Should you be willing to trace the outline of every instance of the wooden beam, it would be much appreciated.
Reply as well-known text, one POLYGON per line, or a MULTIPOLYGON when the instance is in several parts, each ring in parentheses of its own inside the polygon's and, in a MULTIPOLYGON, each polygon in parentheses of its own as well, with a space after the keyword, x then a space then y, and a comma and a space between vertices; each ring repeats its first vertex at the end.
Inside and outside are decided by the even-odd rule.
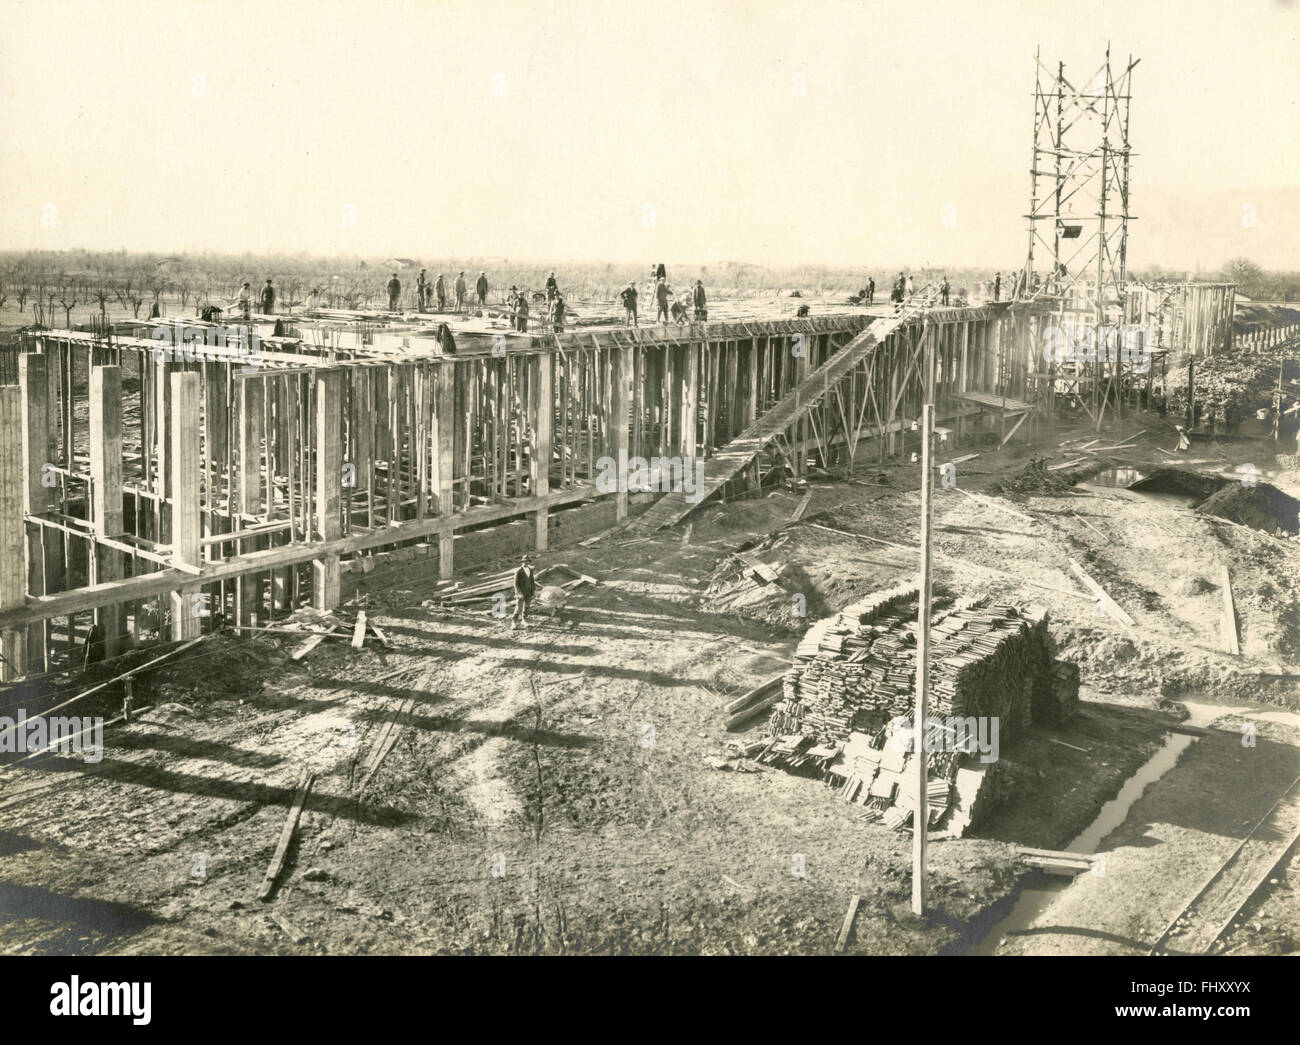
POLYGON ((1221 629, 1224 648, 1225 652, 1234 655, 1240 655, 1234 600, 1232 590, 1230 572, 1226 565, 1221 565, 1221 584, 1223 600, 1221 629))
POLYGON ((305 772, 288 813, 275 850, 267 869, 258 897, 263 902, 268 900, 283 869, 285 860, 315 778, 313 773, 305 772))

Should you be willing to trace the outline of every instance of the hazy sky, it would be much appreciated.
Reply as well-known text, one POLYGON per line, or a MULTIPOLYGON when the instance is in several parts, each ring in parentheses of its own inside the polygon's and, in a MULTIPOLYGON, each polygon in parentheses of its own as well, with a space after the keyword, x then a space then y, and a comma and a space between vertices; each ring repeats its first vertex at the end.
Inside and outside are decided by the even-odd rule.
POLYGON ((1158 209, 1130 233, 1133 263, 1218 265, 1225 251, 1245 252, 1269 267, 1300 267, 1300 73, 1297 5, 1281 0, 1209 0, 892 2, 656 0, 647 3, 375 0, 293 2, 224 0, 0 0, 0 247, 262 251, 673 262, 1020 264, 1024 254, 1035 48, 1082 80, 1101 62, 1108 40, 1117 66, 1134 54, 1132 210, 1158 209), (1255 225, 1242 225, 1244 205, 1253 206, 1255 225))

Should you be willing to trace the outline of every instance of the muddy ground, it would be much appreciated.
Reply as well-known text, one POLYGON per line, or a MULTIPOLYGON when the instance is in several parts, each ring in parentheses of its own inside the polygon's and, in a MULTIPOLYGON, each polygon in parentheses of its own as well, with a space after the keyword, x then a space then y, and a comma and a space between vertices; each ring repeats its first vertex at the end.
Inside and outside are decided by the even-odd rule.
MULTIPOLYGON (((136 683, 136 700, 152 709, 126 727, 110 727, 102 763, 56 760, 0 770, 0 951, 22 953, 829 953, 852 893, 863 897, 849 953, 931 953, 962 948, 1025 878, 1012 845, 1063 848, 1186 714, 1177 698, 1196 695, 1268 708, 1300 706, 1300 543, 1193 511, 1185 498, 1089 484, 1001 495, 1035 458, 1068 461, 1060 443, 1096 438, 1085 420, 1040 426, 1002 451, 975 437, 950 454, 980 453, 957 467, 957 488, 936 491, 937 585, 953 592, 983 591, 1049 608, 1062 657, 1079 662, 1084 684, 1082 714, 1059 732, 1040 728, 1003 753, 1016 785, 1010 802, 983 835, 930 846, 931 915, 910 916, 910 837, 866 822, 821 782, 727 758, 721 704, 784 667, 806 622, 915 571, 908 545, 919 533, 916 465, 860 465, 853 478, 815 479, 805 517, 789 523, 800 495, 786 491, 699 508, 686 526, 640 542, 617 537, 541 554, 540 565, 563 562, 593 576, 558 620, 539 618, 518 633, 490 614, 425 608, 436 577, 418 560, 366 574, 363 597, 392 647, 327 642, 298 664, 287 659, 296 641, 211 636, 187 658, 136 683), (279 886, 267 904, 255 899, 304 768, 317 778, 279 886), (709 586, 734 551, 746 546, 781 572, 776 585, 709 586), (1222 653, 1220 566, 1231 572, 1242 655, 1222 653), (1075 558, 1135 620, 1129 628, 1093 601, 1068 570, 1075 558), (386 723, 396 715, 397 741, 363 791, 364 768, 386 723)), ((1227 476, 1246 461, 1277 489, 1300 495, 1300 471, 1265 442, 1201 443, 1172 459, 1173 425, 1143 413, 1110 426, 1103 447, 1137 432, 1136 447, 1101 457, 1099 465, 1176 466, 1227 476)), ((1298 917, 1283 875, 1251 902, 1274 926, 1267 949, 1294 949, 1298 917)), ((1217 801, 1209 783, 1183 801, 1217 801)), ((1268 774, 1259 788, 1285 788, 1268 774)))

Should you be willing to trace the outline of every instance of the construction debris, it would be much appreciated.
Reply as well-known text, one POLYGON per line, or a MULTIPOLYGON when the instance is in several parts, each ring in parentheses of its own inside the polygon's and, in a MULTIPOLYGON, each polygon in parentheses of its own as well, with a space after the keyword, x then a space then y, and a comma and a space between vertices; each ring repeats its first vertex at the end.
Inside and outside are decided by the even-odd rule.
POLYGON ((283 868, 288 851, 315 778, 315 774, 305 771, 288 813, 275 850, 267 869, 258 897, 263 903, 268 899, 283 868))

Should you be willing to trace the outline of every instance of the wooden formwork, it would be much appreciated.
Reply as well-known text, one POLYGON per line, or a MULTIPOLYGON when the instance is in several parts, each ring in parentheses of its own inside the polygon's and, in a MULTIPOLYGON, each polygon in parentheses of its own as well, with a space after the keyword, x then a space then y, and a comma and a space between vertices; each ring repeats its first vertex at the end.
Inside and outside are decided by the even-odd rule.
MULTIPOLYGON (((811 460, 824 468, 851 463, 860 452, 901 453, 922 403, 932 397, 939 418, 956 422, 981 410, 1006 417, 1008 404, 1030 400, 1042 377, 1039 345, 1045 317, 1035 305, 910 310, 853 366, 827 366, 873 322, 864 314, 663 326, 578 328, 565 333, 393 328, 365 319, 265 320, 224 328, 191 320, 134 332, 28 331, 0 389, 0 667, 6 678, 70 666, 86 654, 110 656, 132 645, 196 635, 220 618, 251 626, 309 603, 327 611, 339 602, 340 574, 355 559, 382 548, 409 548, 437 557, 439 576, 452 577, 455 533, 525 517, 533 522, 533 547, 545 549, 552 510, 600 498, 612 499, 617 520, 628 518, 627 460, 654 457, 706 462, 822 373, 837 372, 814 403, 792 413, 768 463, 802 476, 811 460)), ((761 483, 764 463, 756 460, 741 481, 761 483)))

